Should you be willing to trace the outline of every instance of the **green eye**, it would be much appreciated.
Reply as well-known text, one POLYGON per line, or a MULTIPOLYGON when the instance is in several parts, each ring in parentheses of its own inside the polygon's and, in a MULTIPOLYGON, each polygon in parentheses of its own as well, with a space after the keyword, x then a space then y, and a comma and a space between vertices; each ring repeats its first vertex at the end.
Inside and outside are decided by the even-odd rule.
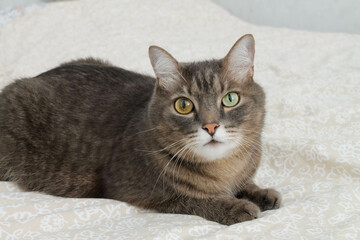
POLYGON ((193 109, 193 104, 189 99, 182 97, 180 98, 178 98, 175 103, 175 109, 178 113, 182 114, 186 114, 190 113, 193 109))
POLYGON ((229 92, 231 93, 227 93, 222 99, 222 104, 226 107, 232 107, 236 105, 239 101, 239 96, 238 94, 234 92, 229 92))

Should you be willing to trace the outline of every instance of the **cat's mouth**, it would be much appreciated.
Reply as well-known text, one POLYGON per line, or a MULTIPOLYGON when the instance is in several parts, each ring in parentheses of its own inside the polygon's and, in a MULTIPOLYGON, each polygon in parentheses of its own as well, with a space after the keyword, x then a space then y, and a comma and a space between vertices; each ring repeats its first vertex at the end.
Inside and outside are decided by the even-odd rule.
POLYGON ((215 145, 221 144, 222 142, 212 139, 212 140, 205 144, 206 145, 214 146, 215 145))

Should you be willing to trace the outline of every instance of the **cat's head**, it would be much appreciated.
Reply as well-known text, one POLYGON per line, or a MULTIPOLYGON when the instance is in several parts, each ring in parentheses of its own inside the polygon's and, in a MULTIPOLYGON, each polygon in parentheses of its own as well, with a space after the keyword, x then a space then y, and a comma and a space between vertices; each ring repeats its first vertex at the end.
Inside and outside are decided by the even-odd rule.
POLYGON ((148 108, 148 119, 156 130, 152 132, 156 140, 160 144, 159 149, 186 160, 193 161, 213 161, 217 159, 225 158, 250 145, 254 147, 259 147, 259 137, 262 130, 264 118, 264 93, 261 87, 253 81, 254 67, 254 39, 252 35, 245 35, 238 40, 224 59, 189 63, 180 63, 166 51, 156 46, 151 46, 149 50, 150 59, 157 79, 155 90, 148 108))

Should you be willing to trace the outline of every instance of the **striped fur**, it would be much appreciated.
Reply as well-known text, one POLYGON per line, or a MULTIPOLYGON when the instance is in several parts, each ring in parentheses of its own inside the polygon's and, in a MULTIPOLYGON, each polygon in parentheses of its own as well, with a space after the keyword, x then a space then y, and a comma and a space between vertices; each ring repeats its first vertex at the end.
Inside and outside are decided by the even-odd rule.
POLYGON ((181 64, 167 52, 158 47, 150 47, 150 59, 154 68, 156 79, 116 67, 106 62, 93 59, 83 59, 67 63, 33 78, 19 79, 2 90, 0 97, 0 179, 13 181, 26 190, 38 191, 65 197, 105 197, 127 202, 140 207, 168 213, 194 214, 224 224, 231 224, 257 218, 260 210, 279 208, 281 197, 275 190, 258 188, 252 181, 261 157, 261 135, 265 113, 265 96, 261 87, 253 81, 253 59, 244 59, 253 56, 253 39, 251 35, 247 35, 239 40, 224 59, 181 64), (194 103, 194 111, 184 116, 176 112, 174 103, 178 97, 186 97, 194 103), (220 101, 229 92, 236 92, 241 100, 232 108, 224 107, 220 101), (207 123, 217 127, 211 135, 204 127, 207 123), (235 68, 240 64, 242 68, 239 75, 235 68))

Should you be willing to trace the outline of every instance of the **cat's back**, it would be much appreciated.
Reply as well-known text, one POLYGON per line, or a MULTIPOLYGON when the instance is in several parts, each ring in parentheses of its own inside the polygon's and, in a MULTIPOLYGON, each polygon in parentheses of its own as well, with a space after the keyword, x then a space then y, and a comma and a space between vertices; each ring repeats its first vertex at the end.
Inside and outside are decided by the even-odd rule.
POLYGON ((151 97, 155 79, 117 67, 102 61, 91 59, 83 59, 63 64, 58 67, 43 73, 33 78, 20 79, 4 88, 0 94, 0 133, 12 129, 20 134, 25 133, 50 136, 56 136, 65 134, 80 135, 85 131, 91 130, 94 136, 112 137, 116 129, 124 129, 133 116, 137 115, 146 108, 147 104, 151 97))
POLYGON ((57 67, 40 74, 36 77, 19 79, 5 87, 2 92, 6 92, 8 88, 12 89, 16 88, 16 91, 21 91, 22 87, 26 92, 37 87, 50 88, 56 89, 59 93, 66 93, 73 94, 73 97, 87 94, 96 97, 96 94, 105 90, 109 93, 114 92, 126 92, 130 91, 135 93, 135 90, 143 90, 146 92, 151 91, 154 86, 155 82, 154 78, 114 66, 106 61, 90 58, 86 58, 64 63, 57 67), (79 94, 75 94, 77 89, 82 89, 77 92, 79 94))
POLYGON ((114 66, 105 61, 91 58, 81 59, 62 64, 62 65, 39 75, 35 78, 41 81, 45 81, 53 86, 59 93, 66 94, 70 97, 76 97, 99 98, 104 94, 107 98, 114 97, 117 99, 133 94, 134 95, 141 95, 145 93, 151 93, 155 83, 155 79, 154 78, 114 66))
POLYGON ((138 119, 151 97, 155 79, 116 67, 101 61, 90 59, 84 59, 67 63, 32 78, 20 79, 4 88, 0 94, 0 179, 4 177, 14 180, 27 189, 40 191, 63 196, 94 196, 93 191, 98 192, 100 185, 99 174, 101 170, 103 161, 108 158, 112 148, 117 145, 126 128, 133 119, 138 119))
POLYGON ((54 136, 69 133, 78 132, 91 130, 96 136, 112 137, 115 129, 124 129, 133 116, 145 109, 151 97, 155 79, 150 77, 126 70, 96 59, 88 58, 63 64, 58 67, 43 73, 33 78, 20 79, 4 88, 0 94, 0 120, 2 128, 13 129, 25 132, 30 129, 34 133, 51 132, 54 136))
POLYGON ((10 112, 9 106, 14 111, 28 109, 29 114, 31 114, 31 109, 38 108, 39 112, 55 113, 66 116, 72 115, 78 113, 78 118, 82 114, 88 114, 88 117, 95 116, 99 117, 103 114, 115 111, 126 112, 129 114, 136 111, 133 106, 143 107, 150 98, 153 90, 155 80, 151 77, 126 70, 112 65, 104 61, 88 58, 66 63, 32 78, 26 78, 18 80, 4 88, 0 94, 0 111, 10 112), (135 104, 130 100, 136 100, 142 104, 135 104))

